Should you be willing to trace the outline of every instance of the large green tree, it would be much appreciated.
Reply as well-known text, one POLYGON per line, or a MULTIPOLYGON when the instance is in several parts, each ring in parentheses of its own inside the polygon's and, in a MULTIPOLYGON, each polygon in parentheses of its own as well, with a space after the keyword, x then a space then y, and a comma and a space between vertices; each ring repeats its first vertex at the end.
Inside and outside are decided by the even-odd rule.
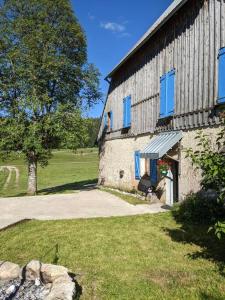
POLYGON ((82 122, 81 111, 86 105, 90 106, 98 101, 100 97, 98 86, 98 72, 93 65, 87 63, 86 42, 85 35, 79 23, 72 10, 70 0, 0 0, 0 147, 1 155, 7 156, 14 151, 19 151, 23 153, 28 164, 28 194, 35 194, 37 190, 37 164, 46 165, 51 155, 51 149, 58 146, 68 138, 73 144, 76 149, 85 139, 85 127, 82 122))

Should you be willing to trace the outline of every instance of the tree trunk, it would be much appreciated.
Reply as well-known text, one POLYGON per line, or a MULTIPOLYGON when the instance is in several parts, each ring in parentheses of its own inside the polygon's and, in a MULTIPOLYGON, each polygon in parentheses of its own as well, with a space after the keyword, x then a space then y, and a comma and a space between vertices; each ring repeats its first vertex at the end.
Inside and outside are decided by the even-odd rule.
POLYGON ((36 195, 37 189, 37 161, 33 158, 35 157, 30 157, 28 161, 28 185, 27 194, 30 195, 36 195))

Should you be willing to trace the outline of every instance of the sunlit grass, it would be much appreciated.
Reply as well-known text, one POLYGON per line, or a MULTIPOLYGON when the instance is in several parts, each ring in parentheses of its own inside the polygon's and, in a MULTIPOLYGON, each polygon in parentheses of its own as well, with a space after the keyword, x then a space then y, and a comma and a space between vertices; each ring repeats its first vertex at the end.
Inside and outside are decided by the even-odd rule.
POLYGON ((223 300, 225 293, 225 279, 215 259, 222 246, 218 241, 210 241, 210 237, 204 236, 204 245, 200 246, 202 239, 202 228, 194 229, 191 235, 196 242, 186 242, 185 234, 175 222, 169 212, 164 214, 124 217, 88 219, 84 220, 50 221, 33 221, 21 224, 0 233, 0 260, 9 260, 23 265, 32 259, 40 259, 45 262, 55 262, 55 244, 59 245, 59 259, 58 263, 65 266, 78 275, 77 280, 84 290, 81 299, 162 299, 168 300, 191 299, 206 299, 223 300), (205 249, 212 243, 215 257, 204 258, 205 249))
MULTIPOLYGON (((86 153, 84 148, 82 152, 76 153, 66 150, 53 152, 53 156, 49 161, 48 167, 43 168, 38 166, 38 194, 63 193, 72 192, 83 187, 83 185, 96 182, 98 175, 98 154, 95 148, 92 149, 87 149, 86 153)), ((16 156, 15 158, 7 161, 0 161, 0 166, 14 166, 18 168, 20 174, 19 181, 19 186, 16 186, 15 181, 15 173, 12 173, 12 177, 7 188, 3 189, 6 178, 6 172, 0 172, 0 196, 21 196, 26 194, 27 184, 27 166, 22 156, 16 156)))

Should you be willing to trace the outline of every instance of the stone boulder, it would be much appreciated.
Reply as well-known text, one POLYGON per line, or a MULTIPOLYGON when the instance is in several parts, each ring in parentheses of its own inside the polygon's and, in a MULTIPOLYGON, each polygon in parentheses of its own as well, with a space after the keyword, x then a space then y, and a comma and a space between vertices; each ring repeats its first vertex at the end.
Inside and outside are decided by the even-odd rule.
POLYGON ((68 278, 68 269, 62 266, 55 265, 49 264, 42 264, 41 267, 41 277, 45 284, 46 283, 51 283, 57 279, 57 278, 62 277, 68 278))
POLYGON ((40 261, 34 260, 30 261, 25 267, 25 276, 27 280, 30 280, 35 281, 35 280, 40 278, 40 275, 41 265, 40 261))
POLYGON ((50 292, 47 296, 45 300, 71 300, 75 294, 75 284, 69 276, 67 278, 65 277, 60 277, 56 279, 55 280, 52 285, 50 292))
POLYGON ((0 261, 0 280, 4 280, 2 281, 15 279, 21 276, 21 270, 19 265, 6 261, 0 261))

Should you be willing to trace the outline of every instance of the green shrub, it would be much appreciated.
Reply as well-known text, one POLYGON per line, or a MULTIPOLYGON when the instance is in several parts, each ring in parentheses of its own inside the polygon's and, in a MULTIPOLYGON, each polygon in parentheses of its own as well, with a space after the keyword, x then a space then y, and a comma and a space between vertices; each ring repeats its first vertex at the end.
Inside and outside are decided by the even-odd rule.
POLYGON ((195 194, 193 193, 188 195, 184 201, 179 204, 175 205, 172 210, 172 213, 175 219, 180 222, 188 222, 204 224, 212 224, 216 222, 214 221, 221 220, 225 220, 225 207, 223 203, 215 198, 203 196, 199 193, 195 194))

